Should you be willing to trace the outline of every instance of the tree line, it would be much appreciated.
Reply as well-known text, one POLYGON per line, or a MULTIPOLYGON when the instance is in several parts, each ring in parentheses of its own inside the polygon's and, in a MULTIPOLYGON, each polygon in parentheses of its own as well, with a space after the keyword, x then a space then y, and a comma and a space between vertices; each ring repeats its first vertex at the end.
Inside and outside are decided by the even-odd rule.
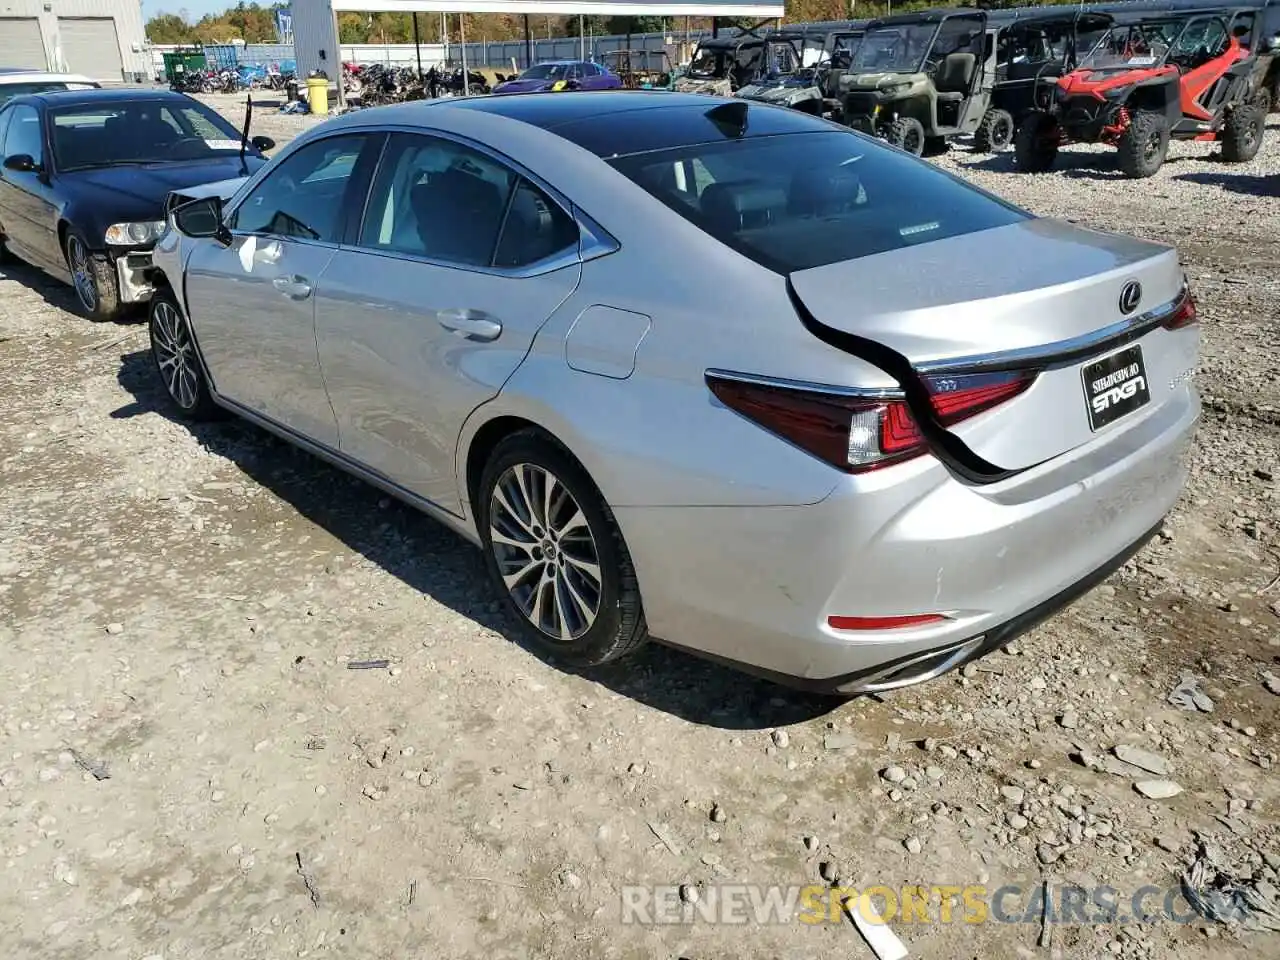
MULTIPOLYGON (((193 22, 185 10, 159 13, 146 23, 146 37, 155 44, 217 43, 243 39, 246 43, 269 43, 277 41, 274 18, 275 10, 288 7, 286 2, 267 6, 242 1, 218 14, 210 13, 193 22)), ((936 6, 939 0, 903 0, 897 2, 862 0, 787 0, 785 22, 799 23, 859 19, 936 6)), ((413 14, 403 13, 345 13, 338 14, 340 44, 389 44, 414 42, 413 14)), ((602 16, 587 16, 581 26, 590 35, 635 34, 665 31, 677 36, 687 29, 709 29, 710 18, 602 16)), ((510 14, 450 14, 448 18, 448 42, 457 42, 463 33, 469 41, 496 41, 524 39, 524 17, 510 14)), ((534 39, 577 37, 581 27, 577 16, 548 16, 530 15, 530 31, 534 39)), ((439 13, 418 14, 419 39, 424 44, 444 40, 439 13)), ((1014 0, 978 0, 978 5, 988 7, 1014 6, 1014 0)), ((750 19, 721 18, 721 26, 751 26, 750 19)), ((1046 3, 1073 2, 1069 0, 1038 0, 1046 3)))

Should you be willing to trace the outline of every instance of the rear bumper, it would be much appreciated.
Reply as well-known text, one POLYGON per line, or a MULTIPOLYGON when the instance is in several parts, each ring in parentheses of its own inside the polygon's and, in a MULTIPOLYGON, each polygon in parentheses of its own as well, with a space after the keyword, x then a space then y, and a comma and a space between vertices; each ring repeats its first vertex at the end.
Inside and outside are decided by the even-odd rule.
POLYGON ((1158 523, 1108 561, 1062 591, 1028 610, 984 632, 940 647, 899 657, 874 667, 858 669, 842 675, 820 678, 804 678, 768 670, 749 664, 712 655, 663 640, 668 645, 717 661, 789 687, 814 693, 846 696, 885 691, 928 681, 1009 643, 1075 602, 1119 569, 1156 535, 1162 524, 1158 523))
POLYGON ((1183 384, 1164 404, 1079 450, 995 484, 975 488, 956 479, 937 461, 927 458, 845 480, 821 503, 791 507, 620 507, 614 510, 635 563, 651 635, 668 643, 806 689, 846 693, 900 686, 929 679, 1002 644, 1084 593, 1145 543, 1180 496, 1186 476, 1186 458, 1200 410, 1194 391, 1183 384), (828 616, 887 617, 937 613, 948 619, 917 628, 858 631, 832 629, 828 616))

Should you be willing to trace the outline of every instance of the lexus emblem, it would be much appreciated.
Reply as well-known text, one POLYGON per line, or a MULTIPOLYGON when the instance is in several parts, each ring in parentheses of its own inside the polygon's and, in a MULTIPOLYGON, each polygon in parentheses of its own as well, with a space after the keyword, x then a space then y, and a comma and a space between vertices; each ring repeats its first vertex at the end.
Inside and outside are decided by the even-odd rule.
POLYGON ((1119 299, 1119 307, 1122 314, 1127 315, 1132 314, 1139 306, 1142 296, 1142 286, 1135 280, 1130 280, 1123 286, 1119 299))

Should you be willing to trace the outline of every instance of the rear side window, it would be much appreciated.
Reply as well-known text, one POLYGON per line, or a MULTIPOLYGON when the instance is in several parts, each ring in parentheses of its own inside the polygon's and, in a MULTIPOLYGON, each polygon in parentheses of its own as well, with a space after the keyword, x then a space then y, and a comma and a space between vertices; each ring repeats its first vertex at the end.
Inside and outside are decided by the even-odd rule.
POLYGON ((707 233, 771 270, 784 274, 1007 225, 1031 218, 1027 213, 954 179, 927 163, 853 133, 835 131, 721 141, 609 160, 615 168, 707 233))

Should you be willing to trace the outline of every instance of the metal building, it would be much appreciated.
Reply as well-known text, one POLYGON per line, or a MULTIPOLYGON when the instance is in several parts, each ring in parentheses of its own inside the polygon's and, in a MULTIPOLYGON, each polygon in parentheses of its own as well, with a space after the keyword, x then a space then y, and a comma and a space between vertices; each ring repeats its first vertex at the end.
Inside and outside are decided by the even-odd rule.
POLYGON ((0 67, 15 67, 78 73, 99 81, 116 82, 145 79, 150 71, 150 57, 146 49, 141 0, 0 0, 0 67))

